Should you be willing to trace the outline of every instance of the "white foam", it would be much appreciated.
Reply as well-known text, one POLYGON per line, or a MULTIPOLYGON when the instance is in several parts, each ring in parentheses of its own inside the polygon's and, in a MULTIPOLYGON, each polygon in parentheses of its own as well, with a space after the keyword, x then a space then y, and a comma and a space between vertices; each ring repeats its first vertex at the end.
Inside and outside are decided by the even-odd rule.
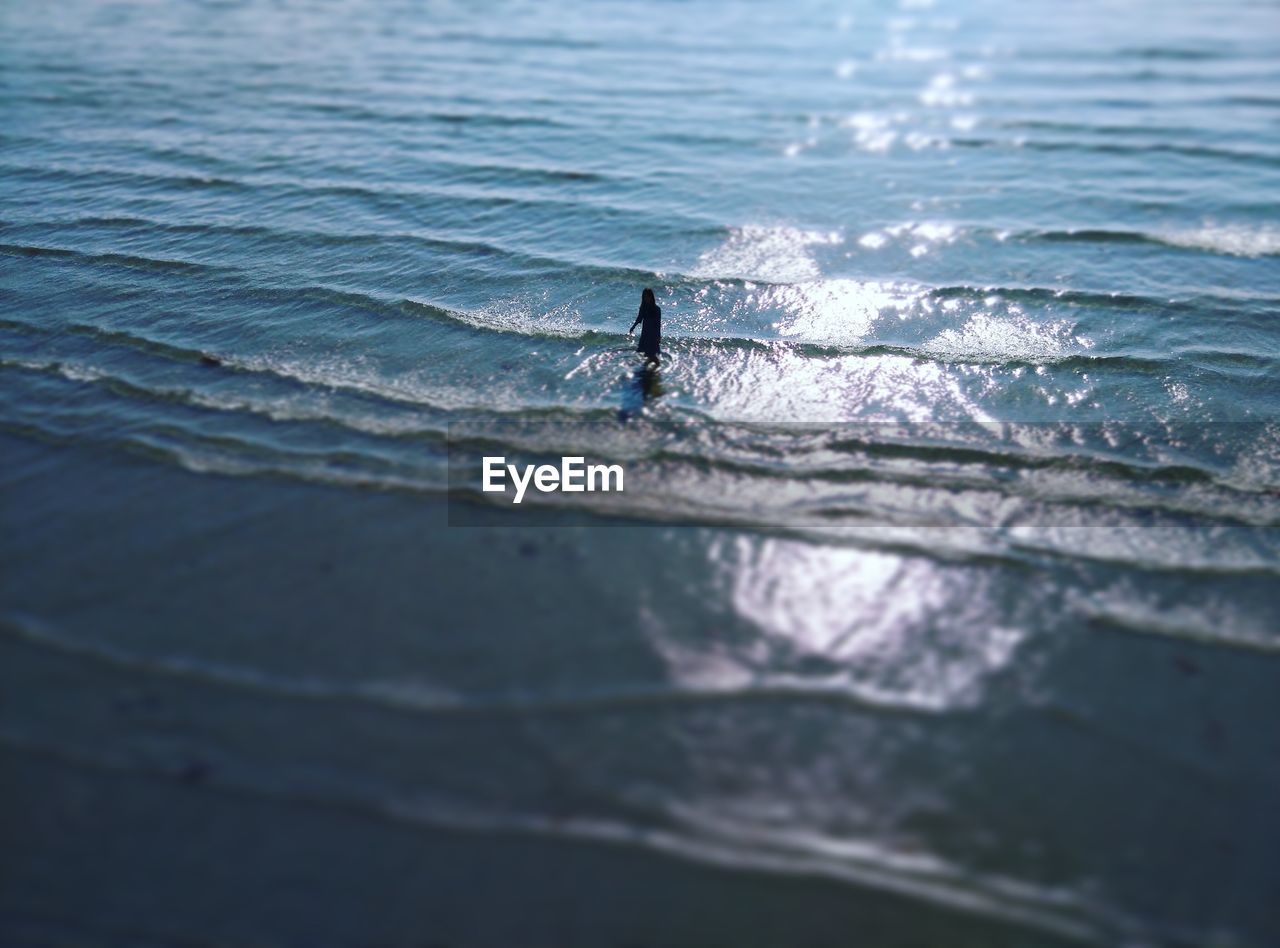
POLYGON ((821 272, 809 249, 813 246, 837 243, 840 238, 838 233, 786 227, 769 227, 752 225, 734 229, 722 245, 702 254, 692 272, 693 276, 710 279, 735 278, 773 283, 792 283, 813 280, 821 276, 821 272))
POLYGON ((453 312, 454 318, 481 329, 523 335, 540 335, 564 338, 576 338, 584 336, 592 330, 581 322, 580 314, 566 304, 547 310, 538 310, 530 299, 517 297, 495 301, 479 309, 453 312))
POLYGON ((1205 250, 1234 256, 1257 257, 1280 254, 1280 227, 1265 225, 1255 227, 1239 224, 1222 224, 1208 223, 1201 227, 1191 230, 1170 233, 1163 236, 1163 241, 1174 246, 1205 250))
POLYGON ((1166 606, 1136 597, 1115 597, 1104 599, 1078 597, 1078 609, 1096 621, 1131 632, 1229 647, 1272 652, 1280 651, 1280 639, 1272 629, 1265 627, 1230 602, 1212 601, 1203 604, 1166 606))
POLYGON ((1071 324, 1061 319, 1047 323, 1034 321, 1011 307, 1007 316, 984 312, 974 314, 962 327, 945 330, 924 345, 921 349, 930 354, 956 360, 1003 361, 1013 359, 1033 363, 1051 362, 1091 348, 1092 341, 1073 333, 1071 324))

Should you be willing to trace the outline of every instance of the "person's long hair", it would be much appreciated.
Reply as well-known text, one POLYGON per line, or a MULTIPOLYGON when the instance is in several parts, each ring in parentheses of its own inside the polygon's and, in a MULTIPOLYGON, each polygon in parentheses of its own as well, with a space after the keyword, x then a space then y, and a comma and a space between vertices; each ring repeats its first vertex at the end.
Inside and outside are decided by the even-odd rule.
POLYGON ((642 293, 642 298, 640 306, 640 313, 642 314, 656 310, 657 306, 654 291, 650 288, 645 288, 642 293))

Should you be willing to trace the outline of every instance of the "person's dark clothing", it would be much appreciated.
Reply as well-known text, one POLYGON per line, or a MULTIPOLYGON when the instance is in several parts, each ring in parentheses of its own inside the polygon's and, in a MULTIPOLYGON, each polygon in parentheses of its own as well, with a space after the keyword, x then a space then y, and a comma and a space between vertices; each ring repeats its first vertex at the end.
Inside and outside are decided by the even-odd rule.
POLYGON ((637 346, 638 350, 651 358, 657 358, 659 353, 661 334, 661 309, 655 304, 651 306, 646 306, 642 304, 636 322, 641 324, 641 332, 637 346))

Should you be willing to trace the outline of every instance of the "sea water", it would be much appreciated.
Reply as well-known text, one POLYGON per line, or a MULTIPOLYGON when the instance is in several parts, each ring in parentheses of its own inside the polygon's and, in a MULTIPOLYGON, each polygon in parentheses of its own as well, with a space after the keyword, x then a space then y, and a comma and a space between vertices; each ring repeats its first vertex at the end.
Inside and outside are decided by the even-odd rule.
POLYGON ((15 781, 3 817, 17 843, 0 923, 15 938, 200 938, 268 944, 845 944, 852 925, 875 943, 1274 944, 1280 790, 1277 492, 1280 443, 1280 12, 1273 3, 929 2, 289 3, 8 4, 0 14, 0 422, 3 432, 3 749, 15 781), (623 492, 579 496, 574 518, 519 525, 476 489, 449 500, 451 432, 480 425, 488 455, 650 464, 623 492), (646 286, 664 310, 662 365, 644 369, 627 334, 646 286), (280 911, 248 910, 267 890, 280 911))

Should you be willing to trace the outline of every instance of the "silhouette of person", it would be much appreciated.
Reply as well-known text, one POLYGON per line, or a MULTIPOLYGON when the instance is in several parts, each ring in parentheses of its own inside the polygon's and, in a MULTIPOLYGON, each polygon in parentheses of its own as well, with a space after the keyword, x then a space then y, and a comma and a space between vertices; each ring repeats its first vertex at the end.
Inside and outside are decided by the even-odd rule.
POLYGON ((660 361, 661 309, 657 306, 653 290, 646 287, 643 291, 639 312, 628 333, 633 333, 638 324, 642 327, 637 349, 644 354, 649 362, 656 363, 660 361))

